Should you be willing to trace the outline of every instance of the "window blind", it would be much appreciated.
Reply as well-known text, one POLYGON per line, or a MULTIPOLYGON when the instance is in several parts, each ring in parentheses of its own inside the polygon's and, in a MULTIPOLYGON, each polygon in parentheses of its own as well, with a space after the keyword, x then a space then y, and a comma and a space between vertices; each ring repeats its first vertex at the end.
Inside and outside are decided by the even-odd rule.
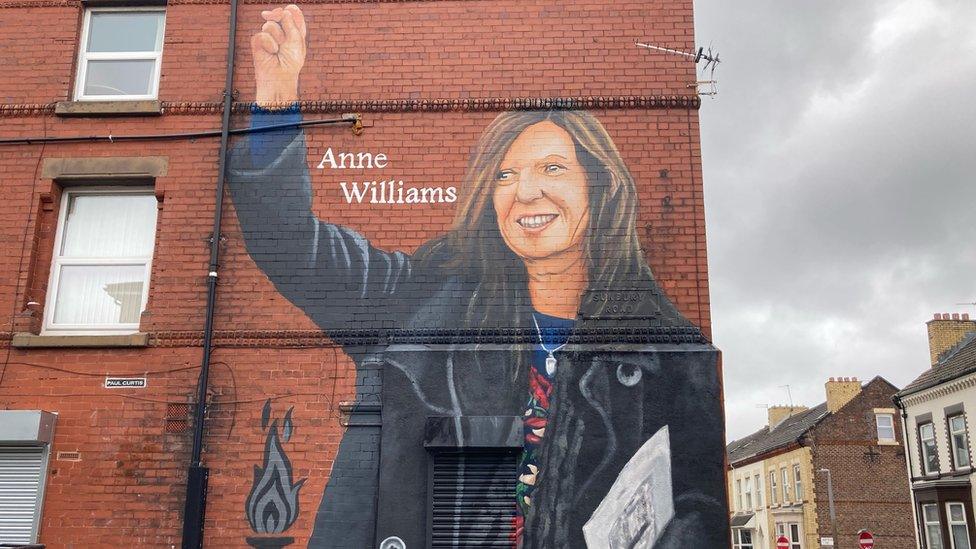
POLYGON ((28 544, 33 542, 36 534, 41 491, 44 479, 44 447, 0 447, 0 543, 21 543, 28 544))

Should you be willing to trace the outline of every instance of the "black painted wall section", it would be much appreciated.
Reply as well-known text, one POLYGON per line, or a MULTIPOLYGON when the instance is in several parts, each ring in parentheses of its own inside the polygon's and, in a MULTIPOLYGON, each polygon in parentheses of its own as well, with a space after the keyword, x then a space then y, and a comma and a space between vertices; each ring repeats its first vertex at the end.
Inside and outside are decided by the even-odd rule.
MULTIPOLYGON (((547 428, 543 467, 533 506, 535 512, 527 517, 524 547, 586 547, 582 529, 610 492, 621 471, 630 465, 649 439, 666 426, 670 436, 670 471, 675 515, 664 525, 643 524, 650 512, 638 506, 623 510, 616 522, 619 536, 627 519, 635 529, 658 530, 655 548, 688 547, 688 540, 695 540, 694 547, 724 547, 728 529, 724 486, 723 439, 716 350, 707 345, 620 346, 579 345, 559 359, 551 422, 547 428)), ((375 543, 396 535, 410 547, 427 547, 428 471, 434 451, 447 448, 512 448, 512 415, 522 408, 528 389, 512 375, 511 363, 518 350, 477 350, 472 346, 445 346, 438 350, 420 346, 392 346, 385 352, 381 454, 375 543)), ((625 541, 640 541, 639 534, 625 541)))
POLYGON ((330 499, 330 505, 319 506, 309 547, 325 547, 341 549, 361 549, 374 546, 375 516, 377 494, 381 436, 380 411, 382 384, 382 370, 380 364, 366 360, 357 372, 356 399, 351 405, 341 407, 344 422, 348 428, 343 436, 325 495, 330 499), (336 532, 344 532, 342 536, 333 535, 336 532))

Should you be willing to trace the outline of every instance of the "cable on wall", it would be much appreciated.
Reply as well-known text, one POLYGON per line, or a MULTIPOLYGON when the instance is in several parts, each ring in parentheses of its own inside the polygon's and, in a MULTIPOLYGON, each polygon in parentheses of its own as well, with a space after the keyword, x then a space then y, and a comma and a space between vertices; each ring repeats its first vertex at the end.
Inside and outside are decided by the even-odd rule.
MULTIPOLYGON (((37 157, 31 180, 31 188, 29 194, 26 219, 21 237, 21 250, 18 262, 18 276, 23 270, 23 265, 27 247, 27 237, 33 218, 35 194, 34 190, 44 155, 46 143, 42 142, 37 157)), ((15 279, 9 323, 9 335, 11 342, 15 331, 15 323, 19 298, 19 276, 15 279)), ((0 372, 0 386, 2 386, 9 362, 12 345, 8 343, 0 372)), ((47 137, 47 121, 44 117, 43 128, 44 136, 47 137)), ((27 289, 25 285, 25 294, 27 289)))
MULTIPOLYGON (((49 137, 45 135, 40 137, 0 138, 0 146, 44 144, 53 143, 106 142, 111 143, 133 141, 176 140, 223 137, 223 130, 207 130, 199 132, 193 132, 150 134, 116 135, 109 134, 49 137)), ((289 123, 282 123, 256 127, 234 128, 225 130, 228 135, 241 135, 270 132, 283 129, 308 127, 324 125, 347 124, 351 125, 354 130, 361 127, 361 114, 344 114, 340 118, 309 120, 305 120, 289 123)))

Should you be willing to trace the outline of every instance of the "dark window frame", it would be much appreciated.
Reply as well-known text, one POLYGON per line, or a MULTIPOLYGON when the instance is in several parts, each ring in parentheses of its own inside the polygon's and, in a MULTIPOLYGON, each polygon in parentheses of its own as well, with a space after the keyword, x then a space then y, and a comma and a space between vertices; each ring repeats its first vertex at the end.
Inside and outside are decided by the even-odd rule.
POLYGON ((932 477, 940 475, 941 471, 941 467, 940 458, 938 452, 938 435, 935 428, 936 424, 930 418, 926 421, 917 423, 916 428, 916 437, 918 444, 918 448, 920 460, 920 472, 922 477, 932 477), (932 428, 932 440, 935 446, 933 457, 934 457, 935 469, 933 472, 928 471, 927 463, 922 435, 922 428, 930 425, 932 428))
POLYGON ((917 533, 921 541, 922 549, 929 549, 924 522, 923 505, 935 505, 939 513, 940 527, 944 549, 951 549, 950 534, 946 512, 946 503, 960 503, 964 505, 971 543, 976 540, 976 525, 974 519, 971 489, 968 484, 964 486, 933 486, 914 490, 914 498, 916 502, 914 511, 919 529, 917 533))
POLYGON ((950 466, 953 471, 969 471, 972 467, 972 449, 969 432, 968 419, 964 410, 959 410, 947 409, 947 413, 945 417, 946 435, 950 457, 950 466), (961 417, 963 422, 963 433, 965 436, 966 452, 968 460, 968 464, 961 466, 957 463, 957 459, 952 428, 952 420, 961 417))

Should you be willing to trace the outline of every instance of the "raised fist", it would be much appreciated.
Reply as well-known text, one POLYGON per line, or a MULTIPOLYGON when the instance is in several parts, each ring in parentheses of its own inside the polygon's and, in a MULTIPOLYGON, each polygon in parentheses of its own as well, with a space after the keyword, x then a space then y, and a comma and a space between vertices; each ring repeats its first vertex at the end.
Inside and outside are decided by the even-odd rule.
POLYGON ((296 5, 292 4, 285 7, 262 12, 261 16, 265 21, 260 31, 251 37, 251 48, 254 62, 256 86, 256 102, 263 107, 284 107, 297 100, 299 75, 305 61, 307 28, 302 12, 296 5))

